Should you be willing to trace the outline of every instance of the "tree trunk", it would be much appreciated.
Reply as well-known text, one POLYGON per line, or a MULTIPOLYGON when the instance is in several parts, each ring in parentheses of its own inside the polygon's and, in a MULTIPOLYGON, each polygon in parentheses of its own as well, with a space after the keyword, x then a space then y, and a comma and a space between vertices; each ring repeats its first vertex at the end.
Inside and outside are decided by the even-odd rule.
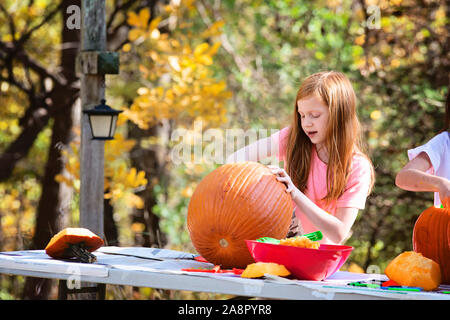
MULTIPOLYGON (((146 189, 135 193, 144 200, 144 209, 134 209, 131 215, 131 222, 143 224, 144 228, 142 232, 134 233, 134 245, 145 247, 164 247, 167 243, 167 236, 161 230, 159 224, 159 217, 153 213, 153 206, 157 204, 157 200, 153 188, 155 183, 162 184, 164 189, 168 189, 164 185, 168 175, 165 168, 166 165, 165 160, 167 151, 160 145, 144 148, 141 143, 143 139, 151 137, 166 137, 170 136, 168 126, 166 125, 157 125, 145 130, 140 129, 129 121, 128 128, 128 138, 136 140, 136 144, 130 153, 130 158, 132 165, 139 171, 144 170, 148 181, 146 189)), ((133 287, 133 291, 138 291, 138 287, 133 287)), ((162 294, 167 290, 157 290, 162 294)))
POLYGON ((33 115, 27 123, 23 125, 23 129, 20 135, 0 156, 0 181, 4 181, 10 178, 18 161, 25 158, 40 132, 47 125, 50 118, 48 112, 44 108, 40 108, 37 103, 35 107, 30 105, 29 109, 34 109, 33 115))
POLYGON ((104 199, 104 228, 105 240, 105 245, 110 246, 119 246, 119 242, 118 231, 117 226, 114 219, 114 208, 111 204, 109 199, 104 199))
POLYGON ((154 193, 153 187, 155 182, 164 185, 167 178, 166 165, 166 155, 167 151, 163 146, 157 145, 146 148, 142 147, 141 143, 143 139, 150 137, 158 137, 166 140, 168 133, 168 125, 160 124, 152 127, 147 130, 142 130, 130 122, 129 127, 129 133, 128 138, 135 139, 137 143, 130 153, 130 157, 132 164, 136 169, 145 171, 148 182, 147 188, 142 191, 135 193, 143 198, 145 204, 143 209, 135 209, 132 214, 132 223, 141 223, 145 226, 143 232, 135 235, 135 245, 147 247, 163 247, 167 242, 166 236, 161 230, 159 224, 159 217, 153 213, 153 206, 157 204, 157 200, 154 193))
MULTIPOLYGON (((78 94, 78 89, 71 86, 65 86, 53 91, 52 99, 57 110, 54 115, 53 119, 51 143, 49 147, 48 158, 42 183, 42 192, 37 210, 35 231, 32 244, 32 249, 43 249, 54 234, 61 230, 64 225, 64 219, 66 219, 70 209, 70 189, 63 183, 59 183, 55 180, 55 176, 64 172, 64 162, 61 152, 63 148, 67 147, 72 137, 72 109, 78 94)), ((63 75, 71 85, 76 81, 76 77, 74 68, 76 56, 78 51, 79 37, 79 31, 75 29, 71 30, 65 27, 66 15, 66 8, 71 5, 76 4, 80 5, 79 1, 67 0, 63 0, 62 15, 63 19, 62 28, 62 40, 63 48, 61 52, 61 67, 63 75)), ((51 280, 35 278, 27 278, 25 285, 23 296, 24 299, 48 299, 51 287, 51 280)))

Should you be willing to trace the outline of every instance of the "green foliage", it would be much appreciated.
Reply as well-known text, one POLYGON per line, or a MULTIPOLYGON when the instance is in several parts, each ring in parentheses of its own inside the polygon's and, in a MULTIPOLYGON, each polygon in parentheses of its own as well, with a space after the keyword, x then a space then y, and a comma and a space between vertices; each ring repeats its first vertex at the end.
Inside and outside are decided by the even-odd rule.
MULTIPOLYGON (((379 266, 381 273, 389 261, 403 251, 412 249, 412 230, 418 215, 432 203, 433 194, 408 192, 395 187, 395 175, 408 160, 406 151, 426 142, 443 128, 444 101, 448 88, 448 8, 440 1, 376 1, 381 13, 379 29, 365 27, 369 14, 364 6, 370 1, 330 0, 311 1, 307 0, 225 0, 221 1, 180 1, 181 7, 167 7, 157 0, 154 13, 146 9, 123 15, 132 30, 121 52, 121 75, 107 78, 107 94, 113 103, 131 111, 129 119, 144 128, 155 119, 164 120, 170 118, 172 130, 180 126, 189 128, 198 115, 207 121, 205 128, 279 129, 288 125, 294 110, 294 99, 302 79, 315 72, 331 69, 344 72, 352 81, 358 98, 358 109, 368 153, 376 169, 376 183, 364 209, 360 213, 347 243, 355 248, 348 262, 357 264, 365 270, 372 265, 379 266), (209 104, 215 102, 216 108, 209 108, 209 104)), ((40 197, 40 180, 44 172, 51 135, 51 122, 38 136, 27 158, 19 162, 11 179, 0 183, 1 249, 6 250, 22 249, 33 233, 34 214, 40 197)), ((218 165, 209 163, 172 165, 168 159, 164 182, 150 176, 146 182, 158 201, 151 210, 160 218, 160 226, 173 248, 194 251, 185 223, 189 199, 198 182, 218 165)), ((127 194, 129 200, 114 203, 122 242, 128 245, 135 234, 142 231, 139 226, 130 227, 130 207, 143 205, 131 192, 144 184, 142 175, 127 169, 131 145, 126 149, 126 119, 120 117, 120 139, 107 147, 108 175, 123 184, 111 182, 112 189, 108 196, 127 194), (112 165, 118 160, 122 166, 112 165), (125 191, 120 185, 130 186, 125 191)), ((0 84, 0 152, 5 151, 20 133, 19 120, 26 111, 28 101, 23 92, 6 81, 7 71, 0 65, 2 80, 0 84)), ((52 5, 52 0, 32 1, 32 5, 6 0, 1 4, 11 15, 0 14, 0 40, 6 43, 13 41, 8 22, 9 15, 18 24, 18 33, 37 24, 41 15, 52 5)), ((47 24, 35 32, 25 48, 39 64, 51 70, 56 69, 59 53, 61 21, 47 24)), ((173 145, 169 142, 157 142, 157 136, 135 142, 141 147, 161 146, 169 150, 173 145)), ((18 293, 3 280, 0 299, 12 299, 18 293)), ((19 64, 13 71, 18 80, 27 84, 28 75, 19 64)), ((140 297, 158 297, 159 292, 142 289, 140 297)), ((72 212, 78 211, 78 196, 75 191, 70 207, 72 212)), ((79 169, 72 164, 72 175, 79 169)), ((77 216, 73 216, 72 223, 77 224, 77 216)))
POLYGON ((379 29, 364 28, 370 15, 365 8, 350 1, 231 1, 215 7, 204 3, 201 7, 211 20, 219 16, 225 20, 223 40, 228 41, 219 52, 217 72, 227 77, 227 81, 234 94, 229 104, 230 127, 248 128, 252 127, 279 128, 287 125, 294 109, 293 102, 301 80, 314 72, 331 69, 344 72, 351 79, 358 97, 358 111, 368 152, 376 169, 376 184, 364 210, 360 214, 353 228, 353 235, 347 243, 356 247, 349 261, 366 268, 374 263, 383 270, 387 262, 402 251, 412 249, 411 237, 415 220, 424 209, 432 204, 432 193, 417 194, 401 190, 395 186, 395 175, 407 161, 406 150, 424 143, 438 132, 443 125, 444 99, 447 92, 445 53, 440 49, 445 47, 445 35, 448 31, 441 27, 422 28, 428 16, 440 21, 446 16, 443 7, 433 3, 423 7, 424 15, 417 15, 400 0, 393 4, 383 0, 378 4, 381 12, 379 29), (426 56, 429 43, 434 43, 434 57, 426 56))
MULTIPOLYGON (((287 125, 294 109, 293 102, 301 80, 314 72, 332 69, 345 72, 352 82, 358 97, 358 111, 368 152, 376 169, 376 182, 374 190, 368 199, 366 209, 361 212, 353 228, 353 234, 348 243, 356 248, 350 260, 365 268, 375 264, 383 270, 388 261, 402 251, 412 249, 411 237, 414 223, 420 213, 432 203, 432 194, 415 194, 401 190, 395 186, 395 175, 407 161, 406 151, 427 141, 442 127, 443 102, 447 88, 438 78, 425 72, 430 64, 437 65, 443 63, 444 55, 426 59, 427 42, 441 41, 443 27, 436 27, 433 32, 423 26, 423 16, 406 13, 399 16, 392 14, 398 7, 383 1, 379 4, 382 11, 380 29, 364 28, 368 14, 363 7, 355 5, 352 1, 223 1, 218 7, 208 2, 194 2, 194 16, 197 9, 201 14, 193 21, 192 28, 199 30, 219 20, 226 22, 217 38, 222 44, 211 67, 218 79, 225 78, 233 94, 227 105, 229 122, 220 128, 280 128, 287 125)), ((154 189, 159 200, 153 211, 160 215, 163 228, 173 244, 191 246, 184 225, 189 195, 203 175, 191 175, 186 165, 171 169, 171 183, 167 190, 158 186, 154 189)), ((442 15, 441 7, 431 6, 423 8, 431 15, 442 15)), ((213 170, 215 166, 204 164, 204 174, 213 170)))

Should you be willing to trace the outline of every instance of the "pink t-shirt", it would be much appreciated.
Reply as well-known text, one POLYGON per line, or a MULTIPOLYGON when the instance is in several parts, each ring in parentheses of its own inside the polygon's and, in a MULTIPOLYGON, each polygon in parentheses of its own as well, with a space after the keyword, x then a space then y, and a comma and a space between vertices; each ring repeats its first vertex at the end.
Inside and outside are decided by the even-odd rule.
MULTIPOLYGON (((330 214, 335 215, 337 207, 349 207, 361 209, 365 209, 365 204, 371 182, 371 164, 365 157, 359 154, 355 154, 352 159, 351 171, 348 180, 345 190, 341 197, 336 201, 331 202, 327 207, 321 200, 327 195, 327 164, 320 160, 314 147, 312 150, 311 165, 305 195, 318 206, 330 214)), ((279 161, 285 161, 286 153, 287 138, 289 133, 289 126, 272 135, 272 139, 279 139, 279 153, 277 156, 279 161)), ((318 230, 300 210, 294 203, 296 210, 296 215, 299 220, 299 226, 302 234, 313 232, 318 230)), ((324 235, 324 237, 319 243, 334 243, 324 235)))

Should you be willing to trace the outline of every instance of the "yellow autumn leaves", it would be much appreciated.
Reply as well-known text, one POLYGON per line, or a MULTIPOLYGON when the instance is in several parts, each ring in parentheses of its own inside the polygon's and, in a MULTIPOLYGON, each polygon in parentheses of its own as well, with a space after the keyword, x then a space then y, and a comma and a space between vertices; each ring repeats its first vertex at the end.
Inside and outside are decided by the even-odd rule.
MULTIPOLYGON (((226 113, 225 102, 232 94, 227 90, 225 81, 215 79, 212 71, 213 59, 221 45, 220 41, 209 44, 206 39, 219 35, 224 21, 219 21, 213 24, 206 30, 196 35, 189 29, 191 25, 182 18, 182 10, 189 10, 189 6, 184 6, 165 8, 171 15, 164 20, 160 17, 155 17, 151 22, 149 21, 150 13, 147 7, 143 9, 137 14, 130 11, 127 22, 134 28, 129 32, 128 38, 137 51, 150 59, 144 59, 138 68, 146 85, 137 90, 138 95, 130 107, 124 109, 124 116, 135 123, 141 128, 145 129, 154 124, 160 119, 175 119, 180 122, 190 123, 195 119, 200 119, 211 124, 218 125, 226 122, 226 113), (172 17, 177 17, 177 27, 171 31, 170 37, 166 34, 161 34, 156 31, 159 24, 163 21, 173 21, 172 17)), ((125 51, 132 49, 130 45, 125 51)))
POLYGON ((160 35, 158 28, 157 28, 163 17, 157 17, 148 24, 150 17, 150 11, 148 8, 144 8, 137 14, 132 11, 128 12, 128 18, 127 20, 128 24, 135 27, 135 28, 129 31, 128 37, 130 41, 135 41, 141 37, 145 38, 149 38, 155 40, 159 39, 160 35))
MULTIPOLYGON (((128 207, 143 208, 144 204, 142 199, 133 193, 137 189, 145 188, 148 182, 143 171, 137 171, 135 167, 130 169, 124 159, 124 155, 128 153, 135 145, 135 141, 126 139, 118 132, 113 140, 105 142, 105 162, 104 181, 105 199, 109 199, 113 203, 119 200, 124 200, 128 207)), ((66 160, 65 169, 65 174, 55 176, 56 181, 67 184, 78 192, 80 188, 80 179, 79 146, 79 142, 75 141, 70 144, 70 149, 61 151, 66 160)))
POLYGON ((28 236, 33 232, 35 206, 33 202, 35 195, 31 194, 35 192, 34 187, 34 181, 28 180, 29 181, 24 183, 18 188, 0 188, 0 197, 2 200, 0 203, 0 224, 2 228, 2 248, 5 250, 11 250, 17 243, 18 239, 17 235, 28 236))
MULTIPOLYGON (((231 96, 224 81, 216 79, 212 70, 215 56, 222 43, 213 40, 220 35, 224 22, 220 21, 211 24, 205 31, 194 32, 189 19, 190 11, 194 9, 192 0, 181 0, 178 5, 173 3, 164 7, 160 16, 151 17, 149 8, 142 8, 138 13, 130 11, 127 15, 127 22, 132 27, 128 35, 129 42, 121 50, 126 53, 132 51, 141 58, 139 64, 134 67, 139 72, 141 84, 131 105, 122 108, 124 112, 120 115, 117 123, 118 127, 130 120, 142 129, 147 129, 162 119, 174 119, 178 124, 188 126, 196 119, 211 125, 219 125, 227 121, 225 103, 231 96), (168 28, 169 32, 160 31, 161 27, 168 28)), ((144 204, 142 199, 134 192, 146 187, 148 182, 144 172, 131 168, 124 157, 135 145, 135 141, 125 139, 120 133, 120 128, 114 139, 105 143, 105 199, 109 199, 113 203, 120 200, 125 200, 127 206, 141 208, 144 204)), ((72 143, 69 150, 63 151, 66 161, 66 174, 55 177, 57 181, 66 183, 79 191, 79 170, 78 143, 72 143)), ((187 197, 193 192, 188 186, 181 192, 181 196, 187 197)))
MULTIPOLYGON (((429 48, 421 44, 425 38, 430 37, 430 29, 435 34, 444 38, 448 32, 447 24, 448 18, 446 14, 444 5, 438 5, 434 11, 430 21, 426 21, 427 25, 424 24, 425 20, 421 21, 419 16, 411 15, 399 15, 401 16, 383 14, 379 18, 379 28, 372 31, 372 34, 368 39, 362 27, 358 30, 358 34, 354 40, 355 52, 360 53, 354 55, 355 65, 365 75, 372 72, 381 71, 385 72, 399 68, 406 68, 423 62, 428 54, 429 48), (378 50, 363 55, 364 51, 375 46, 375 43, 378 50), (393 40, 400 38, 409 39, 409 45, 393 40), (373 35, 377 33, 383 34, 384 37, 375 39, 373 35), (417 28, 418 25, 423 25, 423 27, 417 28)), ((371 5, 376 6, 382 11, 402 4, 403 0, 384 0, 382 1, 370 1, 366 2, 367 7, 371 5)), ((356 15, 361 21, 365 17, 362 10, 357 10, 356 15)))

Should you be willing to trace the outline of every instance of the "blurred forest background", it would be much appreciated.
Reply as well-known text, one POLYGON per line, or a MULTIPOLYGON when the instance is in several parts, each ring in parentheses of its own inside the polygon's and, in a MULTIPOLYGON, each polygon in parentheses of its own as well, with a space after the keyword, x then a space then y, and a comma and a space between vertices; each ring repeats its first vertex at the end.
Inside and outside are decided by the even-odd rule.
MULTIPOLYGON (((188 203, 197 183, 208 173, 221 164, 208 162, 175 164, 171 162, 170 153, 176 143, 171 137, 174 130, 184 128, 191 139, 195 139, 194 121, 202 121, 202 129, 280 129, 288 124, 293 113, 295 95, 301 80, 312 73, 324 70, 342 71, 351 79, 358 97, 358 110, 368 151, 376 169, 376 184, 365 209, 359 215, 347 244, 355 248, 345 268, 363 272, 383 272, 388 261, 403 251, 412 249, 412 230, 419 213, 432 204, 433 194, 406 192, 394 186, 395 175, 407 161, 407 150, 424 143, 443 128, 444 100, 449 87, 450 61, 449 3, 445 1, 421 0, 189 0, 106 0, 108 50, 120 52, 120 74, 106 76, 106 100, 114 108, 124 110, 119 120, 116 138, 105 145, 105 235, 108 245, 131 246, 154 246, 194 252, 185 224, 188 203)), ((81 6, 80 0, 1 0, 0 9, 0 251, 44 248, 53 234, 67 226, 77 226, 78 218, 80 116, 79 81, 74 67, 79 48, 79 30, 67 27, 73 24, 73 5, 81 6)), ((32 280, 21 277, 0 275, 0 299, 55 298, 55 282, 32 280)), ((108 286, 107 299, 184 299, 223 298, 219 295, 138 288, 108 286)))

